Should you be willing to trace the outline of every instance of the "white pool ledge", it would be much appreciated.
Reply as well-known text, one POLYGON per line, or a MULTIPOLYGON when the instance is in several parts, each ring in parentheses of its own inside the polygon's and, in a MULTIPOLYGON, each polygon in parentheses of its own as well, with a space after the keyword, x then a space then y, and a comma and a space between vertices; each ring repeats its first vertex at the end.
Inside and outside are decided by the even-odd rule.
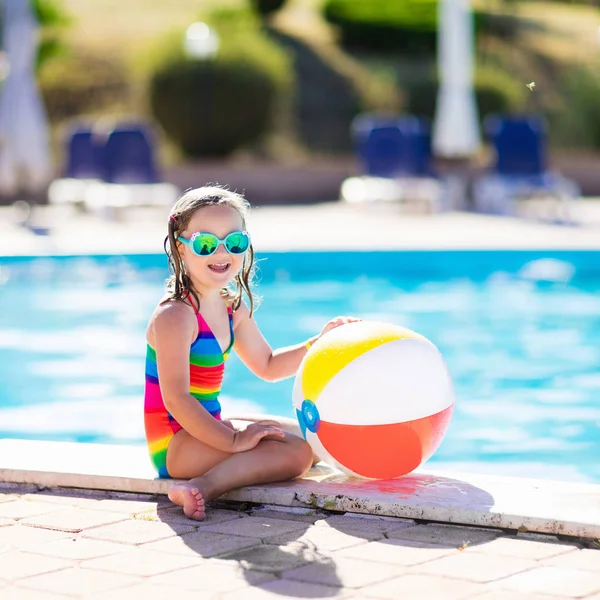
MULTIPOLYGON (((449 523, 515 529, 588 538, 600 538, 600 485, 561 482, 458 473, 417 472, 397 480, 371 481, 352 479, 327 468, 316 467, 304 478, 290 482, 246 487, 229 493, 223 498, 228 500, 289 506, 312 506, 341 511, 410 518, 449 523)), ((0 481, 35 484, 43 486, 84 488, 160 494, 165 494, 173 480, 156 480, 145 447, 0 439, 0 481)))

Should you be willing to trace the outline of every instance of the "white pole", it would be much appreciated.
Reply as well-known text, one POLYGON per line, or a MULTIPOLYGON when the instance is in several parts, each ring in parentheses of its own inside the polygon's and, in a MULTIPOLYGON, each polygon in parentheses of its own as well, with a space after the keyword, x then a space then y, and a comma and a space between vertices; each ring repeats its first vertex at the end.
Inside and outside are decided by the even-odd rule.
POLYGON ((50 155, 49 133, 45 110, 35 79, 35 66, 37 51, 37 24, 29 0, 3 0, 3 43, 9 65, 8 73, 0 91, 0 192, 10 195, 24 190, 35 193, 41 192, 50 181, 52 174, 50 155))
POLYGON ((433 149, 436 156, 447 158, 467 158, 476 151, 480 143, 479 123, 473 83, 474 59, 474 30, 473 17, 469 0, 439 0, 438 39, 438 71, 440 84, 438 94, 433 130, 433 149))

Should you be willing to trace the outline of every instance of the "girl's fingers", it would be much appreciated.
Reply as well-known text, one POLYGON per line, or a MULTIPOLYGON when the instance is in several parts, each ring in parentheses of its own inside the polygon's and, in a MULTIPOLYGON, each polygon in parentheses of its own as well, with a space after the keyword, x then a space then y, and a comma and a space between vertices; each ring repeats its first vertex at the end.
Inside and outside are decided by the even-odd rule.
POLYGON ((278 427, 271 427, 269 428, 268 429, 269 433, 272 434, 284 436, 285 435, 285 431, 282 429, 278 427))

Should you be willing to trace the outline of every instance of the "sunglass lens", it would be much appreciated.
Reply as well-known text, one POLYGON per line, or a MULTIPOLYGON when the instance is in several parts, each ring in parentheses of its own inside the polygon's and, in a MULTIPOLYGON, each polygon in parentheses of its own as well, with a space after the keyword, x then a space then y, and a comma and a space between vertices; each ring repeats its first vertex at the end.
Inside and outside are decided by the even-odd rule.
POLYGON ((249 239, 247 234, 242 232, 235 232, 228 235, 225 242, 226 247, 229 252, 233 254, 241 254, 247 251, 249 244, 249 239))
POLYGON ((199 255, 203 256, 207 256, 212 254, 216 251, 218 244, 218 240, 214 235, 208 234, 202 234, 194 238, 193 244, 193 248, 195 252, 199 255))

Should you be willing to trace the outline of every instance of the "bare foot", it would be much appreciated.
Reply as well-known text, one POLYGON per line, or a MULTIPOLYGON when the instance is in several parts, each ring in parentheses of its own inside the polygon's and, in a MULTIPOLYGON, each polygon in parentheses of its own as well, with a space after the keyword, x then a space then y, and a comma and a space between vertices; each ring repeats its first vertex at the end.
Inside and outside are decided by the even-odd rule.
POLYGON ((205 520, 205 506, 204 499, 198 488, 187 484, 179 484, 171 487, 168 492, 169 499, 176 504, 183 507, 184 514, 189 518, 196 520, 205 520))

